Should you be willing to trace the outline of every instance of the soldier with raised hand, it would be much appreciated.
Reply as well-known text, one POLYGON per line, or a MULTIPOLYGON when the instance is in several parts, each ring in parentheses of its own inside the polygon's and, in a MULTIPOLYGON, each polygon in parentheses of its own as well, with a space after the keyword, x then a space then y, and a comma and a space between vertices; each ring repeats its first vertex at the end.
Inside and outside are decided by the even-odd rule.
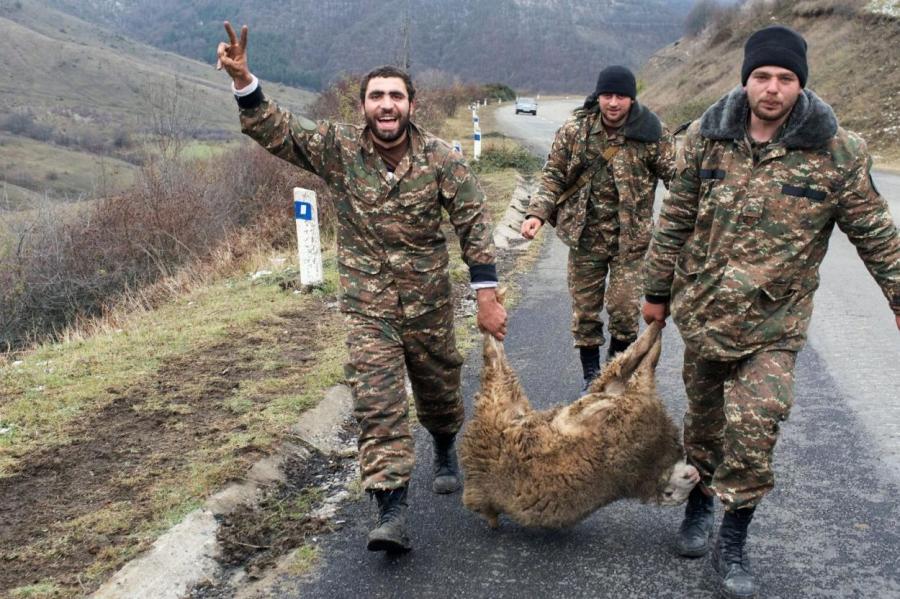
POLYGON ((773 487, 772 455, 781 422, 787 418, 793 402, 793 377, 796 353, 804 346, 821 264, 835 223, 848 236, 884 294, 900 330, 900 237, 885 201, 876 190, 870 175, 871 161, 862 138, 839 127, 832 108, 807 88, 806 41, 794 30, 776 24, 753 33, 746 42, 740 85, 716 102, 689 129, 678 157, 670 196, 664 203, 645 266, 643 315, 646 321, 664 323, 670 309, 685 343, 683 376, 689 403, 684 420, 684 442, 689 462, 698 468, 702 482, 691 492, 676 543, 681 555, 697 557, 707 553, 714 522, 714 497, 726 507, 712 557, 724 598, 755 597, 757 588, 744 546, 756 506, 773 487))
POLYGON ((496 298, 497 279, 492 232, 481 189, 460 154, 410 121, 415 109, 415 89, 407 73, 395 67, 379 67, 364 77, 360 86, 360 108, 366 123, 364 127, 311 120, 286 112, 266 97, 247 65, 247 27, 243 26, 239 40, 229 22, 224 23, 230 42, 218 44, 218 61, 232 78, 243 131, 275 155, 323 178, 336 194, 338 264, 342 291, 341 307, 347 318, 349 362, 346 369, 354 400, 354 413, 360 428, 358 444, 363 487, 378 500, 379 524, 368 534, 369 550, 404 551, 412 548, 405 522, 408 486, 414 463, 413 439, 410 432, 404 374, 409 374, 419 421, 432 435, 434 443, 434 493, 452 493, 460 487, 454 440, 465 416, 459 388, 462 359, 456 348, 446 241, 440 226, 445 209, 456 232, 477 298, 479 327, 502 340, 506 331, 506 312, 496 298))
POLYGON ((652 210, 658 178, 668 184, 674 167, 674 140, 657 116, 636 100, 636 80, 630 70, 622 66, 610 66, 600 71, 595 90, 557 132, 541 177, 539 189, 531 201, 520 233, 531 240, 546 221, 555 227, 557 235, 568 247, 568 285, 573 307, 572 331, 582 364, 585 392, 600 369, 599 347, 605 343, 601 313, 605 303, 609 318, 610 339, 607 360, 628 347, 637 337, 640 318, 640 268, 652 231, 652 210))

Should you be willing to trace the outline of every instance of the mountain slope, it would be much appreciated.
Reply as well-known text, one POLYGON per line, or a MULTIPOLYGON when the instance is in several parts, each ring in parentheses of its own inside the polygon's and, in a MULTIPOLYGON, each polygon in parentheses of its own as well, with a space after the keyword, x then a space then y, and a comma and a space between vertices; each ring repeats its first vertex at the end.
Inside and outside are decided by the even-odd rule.
MULTIPOLYGON (((24 2, 1 0, 0 13, 0 109, 0 180, 39 194, 48 191, 58 194, 84 193, 96 186, 85 171, 99 178, 103 169, 126 173, 141 159, 143 141, 158 127, 160 117, 170 117, 191 134, 213 139, 237 138, 239 127, 227 76, 206 64, 148 46, 48 7, 42 0, 24 2), (20 151, 24 143, 34 155, 44 154, 48 159, 39 162, 27 161, 20 151), (73 160, 72 152, 83 154, 84 160, 73 160), (77 167, 80 180, 73 176, 77 167)), ((284 104, 298 108, 309 102, 314 94, 299 89, 271 86, 284 104)), ((111 182, 124 184, 130 177, 116 175, 111 182)), ((28 194, 16 191, 14 198, 27 198, 28 194)))
POLYGON ((418 0, 330 0, 326 2, 315 0, 199 0, 188 4, 177 0, 52 0, 56 5, 75 14, 114 26, 138 39, 194 57, 210 61, 215 43, 223 37, 221 22, 225 19, 250 25, 251 58, 254 69, 266 77, 297 84, 320 85, 344 71, 358 72, 396 59, 403 45, 401 32, 408 6, 410 17, 411 68, 416 73, 434 68, 477 82, 500 81, 516 87, 540 91, 589 90, 600 68, 612 62, 638 66, 656 49, 680 36, 683 19, 694 0, 418 0))

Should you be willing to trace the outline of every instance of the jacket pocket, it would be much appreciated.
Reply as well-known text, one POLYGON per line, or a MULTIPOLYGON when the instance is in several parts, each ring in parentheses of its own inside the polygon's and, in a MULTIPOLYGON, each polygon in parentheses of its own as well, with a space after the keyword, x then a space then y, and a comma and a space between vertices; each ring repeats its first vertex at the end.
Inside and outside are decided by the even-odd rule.
POLYGON ((397 273, 400 288, 401 300, 405 308, 414 313, 420 313, 447 303, 451 297, 451 285, 447 269, 449 261, 448 253, 444 250, 428 254, 410 256, 409 269, 402 273, 397 273))
POLYGON ((391 278, 383 275, 381 262, 371 257, 363 255, 346 254, 339 257, 338 266, 340 285, 342 292, 342 302, 345 308, 352 308, 362 305, 373 305, 377 303, 377 298, 391 282, 391 278))
POLYGON ((798 298, 801 294, 801 286, 798 282, 773 281, 761 287, 747 314, 746 323, 748 327, 747 334, 747 341, 754 344, 774 343, 792 335, 797 332, 801 320, 800 316, 795 308, 798 298))

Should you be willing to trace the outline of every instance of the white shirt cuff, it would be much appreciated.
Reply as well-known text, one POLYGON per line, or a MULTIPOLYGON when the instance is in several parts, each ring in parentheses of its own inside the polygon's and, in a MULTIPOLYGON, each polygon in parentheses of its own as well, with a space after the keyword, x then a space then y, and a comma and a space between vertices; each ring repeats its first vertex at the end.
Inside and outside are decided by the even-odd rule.
POLYGON ((239 97, 243 97, 251 94, 256 91, 259 86, 259 82, 256 76, 251 74, 252 82, 244 88, 238 89, 236 87, 233 80, 231 84, 232 90, 235 96, 239 97))
POLYGON ((498 281, 483 281, 476 283, 470 283, 471 289, 476 290, 486 288, 494 288, 498 287, 499 283, 498 281))

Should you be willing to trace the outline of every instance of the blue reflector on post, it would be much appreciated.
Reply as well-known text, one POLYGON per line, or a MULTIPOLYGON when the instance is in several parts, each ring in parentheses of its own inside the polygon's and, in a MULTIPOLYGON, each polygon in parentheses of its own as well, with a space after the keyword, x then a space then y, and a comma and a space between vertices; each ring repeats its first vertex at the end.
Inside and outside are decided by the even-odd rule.
POLYGON ((312 210, 312 206, 309 202, 296 201, 294 202, 295 214, 295 220, 305 220, 310 221, 313 219, 312 210))

